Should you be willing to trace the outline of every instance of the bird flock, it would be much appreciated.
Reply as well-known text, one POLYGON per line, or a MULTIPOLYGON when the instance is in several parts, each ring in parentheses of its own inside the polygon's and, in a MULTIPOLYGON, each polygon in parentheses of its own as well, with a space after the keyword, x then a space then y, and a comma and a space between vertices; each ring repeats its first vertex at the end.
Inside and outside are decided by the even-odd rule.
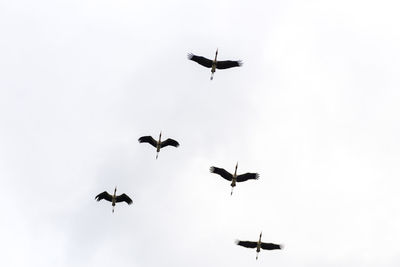
MULTIPOLYGON (((207 68, 211 68, 211 75, 210 80, 213 80, 216 69, 225 69, 242 66, 242 61, 238 60, 235 61, 231 60, 222 60, 224 61, 217 60, 218 52, 217 48, 215 55, 214 60, 192 54, 193 53, 188 54, 188 59, 193 61, 207 68)), ((213 166, 209 169, 211 173, 217 174, 226 180, 231 181, 231 195, 233 194, 233 190, 237 183, 244 182, 250 180, 255 180, 259 179, 259 174, 257 173, 248 172, 243 174, 237 174, 238 164, 237 162, 235 168, 233 175, 225 169, 213 166)), ((156 148, 156 158, 157 160, 161 149, 168 146, 179 147, 180 144, 175 139, 168 138, 162 141, 162 132, 160 132, 158 140, 156 140, 151 136, 143 136, 138 139, 138 143, 147 143, 156 148)), ((248 248, 256 248, 256 259, 258 259, 258 253, 262 250, 279 250, 283 248, 283 244, 265 243, 261 241, 262 235, 261 231, 258 241, 246 241, 236 240, 235 243, 240 246, 248 248)), ((95 198, 97 201, 106 200, 112 203, 112 211, 114 214, 114 210, 116 203, 125 202, 129 205, 133 203, 132 199, 124 193, 120 195, 116 195, 117 188, 116 186, 112 195, 105 191, 99 194, 95 198)))

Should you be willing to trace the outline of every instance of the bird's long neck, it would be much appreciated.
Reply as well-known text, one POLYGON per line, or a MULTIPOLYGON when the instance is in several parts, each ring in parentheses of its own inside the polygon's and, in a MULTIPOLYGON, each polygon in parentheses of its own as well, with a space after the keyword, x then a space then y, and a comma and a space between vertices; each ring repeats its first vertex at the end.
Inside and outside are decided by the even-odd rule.
POLYGON ((114 214, 114 209, 116 202, 116 195, 117 187, 115 187, 113 196, 112 197, 112 211, 114 214))
POLYGON ((259 238, 259 239, 257 243, 257 250, 256 261, 258 258, 258 253, 260 252, 261 248, 261 243, 262 233, 261 231, 259 238))
POLYGON ((233 193, 233 189, 236 185, 237 170, 238 164, 237 162, 235 169, 232 179, 231 188, 232 186, 231 192, 231 196, 233 193))
POLYGON ((234 176, 233 174, 234 178, 235 180, 237 176, 237 174, 238 162, 235 167, 234 176))
POLYGON ((161 140, 162 132, 160 132, 159 138, 157 144, 157 150, 156 159, 158 159, 158 154, 161 148, 161 140))
POLYGON ((211 75, 210 80, 213 80, 213 76, 216 69, 217 60, 218 50, 217 48, 214 60, 212 66, 211 71, 211 75))

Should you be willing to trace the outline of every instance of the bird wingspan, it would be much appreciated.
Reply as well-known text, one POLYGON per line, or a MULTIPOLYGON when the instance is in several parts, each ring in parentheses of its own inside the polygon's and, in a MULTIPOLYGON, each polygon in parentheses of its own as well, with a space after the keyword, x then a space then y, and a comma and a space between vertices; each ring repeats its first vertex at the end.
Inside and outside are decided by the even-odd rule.
POLYGON ((213 173, 218 174, 225 179, 229 181, 232 181, 233 175, 226 171, 225 169, 212 166, 211 168, 210 166, 210 172, 213 173))
POLYGON ((203 66, 209 68, 213 67, 212 66, 213 61, 204 57, 200 56, 197 56, 191 53, 189 54, 188 55, 188 59, 194 61, 203 66))
POLYGON ((116 202, 125 202, 129 204, 129 205, 133 203, 132 199, 128 196, 126 194, 122 194, 116 197, 116 202))
POLYGON ((225 61, 217 61, 216 66, 217 69, 225 69, 229 68, 242 66, 242 61, 235 61, 227 60, 225 61))
POLYGON ((176 141, 172 139, 169 138, 165 140, 166 141, 161 142, 160 147, 162 148, 166 146, 171 146, 178 147, 179 145, 180 144, 176 141))
POLYGON ((282 246, 278 244, 268 243, 261 243, 261 248, 265 250, 271 250, 282 249, 282 246))
POLYGON ((155 147, 157 147, 157 141, 153 138, 150 136, 143 136, 138 139, 139 143, 148 143, 155 147))
POLYGON ((249 248, 256 248, 257 246, 257 242, 249 241, 243 241, 237 240, 234 242, 238 245, 249 248))
POLYGON ((112 200, 112 196, 105 191, 99 194, 94 198, 98 201, 99 201, 103 199, 104 199, 111 202, 112 200))
POLYGON ((236 179, 237 182, 242 182, 246 181, 250 179, 259 179, 259 174, 257 173, 247 173, 239 175, 238 175, 236 179))

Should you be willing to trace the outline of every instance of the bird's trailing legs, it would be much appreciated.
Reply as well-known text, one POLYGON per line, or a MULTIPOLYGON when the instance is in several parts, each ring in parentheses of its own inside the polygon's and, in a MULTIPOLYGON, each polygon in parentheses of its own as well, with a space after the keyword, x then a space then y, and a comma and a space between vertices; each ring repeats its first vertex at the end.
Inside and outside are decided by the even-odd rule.
POLYGON ((232 185, 231 190, 231 195, 232 197, 234 187, 232 185))

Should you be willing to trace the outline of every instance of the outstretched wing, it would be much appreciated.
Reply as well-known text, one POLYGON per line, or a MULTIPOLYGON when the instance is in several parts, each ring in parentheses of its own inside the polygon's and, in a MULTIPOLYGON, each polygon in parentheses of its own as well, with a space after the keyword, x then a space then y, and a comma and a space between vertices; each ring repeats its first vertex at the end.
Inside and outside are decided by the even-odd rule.
POLYGON ((204 57, 200 56, 197 56, 191 53, 189 54, 188 55, 188 59, 194 61, 203 66, 209 68, 213 67, 212 66, 213 61, 204 57))
POLYGON ((141 137, 138 139, 139 143, 148 143, 155 147, 157 147, 157 141, 155 140, 150 136, 145 136, 141 137))
POLYGON ((176 141, 172 139, 169 138, 165 140, 166 141, 161 142, 160 147, 162 148, 166 146, 171 146, 178 147, 179 145, 180 144, 176 141))
POLYGON ((125 202, 129 204, 129 205, 133 203, 132 199, 128 196, 126 194, 122 194, 116 197, 116 202, 125 202))
POLYGON ((246 181, 250 179, 255 179, 255 180, 259 179, 259 174, 257 173, 247 173, 239 175, 238 175, 236 179, 237 182, 241 182, 246 181))
POLYGON ((257 246, 257 242, 247 241, 243 241, 237 240, 234 242, 238 245, 248 248, 256 248, 257 246))
POLYGON ((112 196, 105 191, 99 194, 94 198, 98 201, 99 201, 103 199, 104 199, 111 202, 112 200, 112 196))
POLYGON ((225 179, 229 181, 232 181, 233 175, 228 172, 224 169, 222 168, 218 168, 213 166, 211 167, 210 168, 210 172, 213 173, 218 174, 225 179))
POLYGON ((216 68, 219 69, 225 69, 229 68, 242 66, 242 61, 238 60, 240 61, 232 61, 228 60, 226 61, 217 61, 216 68))
POLYGON ((261 248, 265 250, 271 250, 282 249, 283 246, 278 244, 268 243, 261 243, 261 248))

